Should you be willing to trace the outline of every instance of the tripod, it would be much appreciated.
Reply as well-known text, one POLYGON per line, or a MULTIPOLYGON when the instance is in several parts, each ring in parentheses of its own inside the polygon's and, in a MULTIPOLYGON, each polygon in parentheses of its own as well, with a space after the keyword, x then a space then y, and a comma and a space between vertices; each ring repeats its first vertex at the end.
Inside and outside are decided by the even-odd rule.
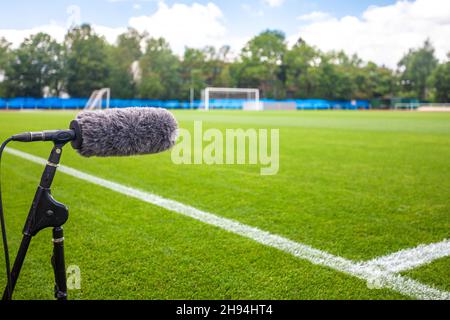
POLYGON ((3 300, 10 300, 19 276, 31 239, 40 231, 49 227, 53 227, 53 254, 51 260, 52 266, 54 271, 55 283, 54 293, 57 300, 67 300, 67 290, 65 266, 64 253, 64 239, 62 225, 68 220, 68 210, 66 206, 58 202, 52 197, 50 189, 52 183, 62 154, 62 148, 66 143, 55 142, 42 176, 29 212, 23 231, 23 237, 11 273, 11 282, 8 282, 3 294, 3 300))

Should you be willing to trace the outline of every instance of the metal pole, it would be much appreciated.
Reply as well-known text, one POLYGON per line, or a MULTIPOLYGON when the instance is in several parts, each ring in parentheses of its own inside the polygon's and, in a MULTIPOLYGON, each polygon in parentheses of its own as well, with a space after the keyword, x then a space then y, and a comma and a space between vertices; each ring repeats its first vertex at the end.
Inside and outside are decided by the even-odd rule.
POLYGON ((62 227, 54 227, 53 230, 53 244, 54 246, 53 251, 53 255, 51 260, 54 271, 55 283, 55 298, 58 300, 67 300, 67 284, 65 267, 64 248, 64 240, 63 231, 62 227))

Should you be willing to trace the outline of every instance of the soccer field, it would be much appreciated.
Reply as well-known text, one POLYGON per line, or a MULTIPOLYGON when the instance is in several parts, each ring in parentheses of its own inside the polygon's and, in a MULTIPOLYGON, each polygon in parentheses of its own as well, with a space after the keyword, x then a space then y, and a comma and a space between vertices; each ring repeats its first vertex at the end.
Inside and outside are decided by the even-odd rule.
MULTIPOLYGON (((65 226, 66 266, 75 265, 81 269, 81 290, 69 290, 69 299, 373 299, 450 298, 450 240, 450 189, 450 113, 380 112, 306 112, 174 111, 180 127, 192 130, 194 120, 203 120, 203 128, 231 129, 235 128, 280 129, 280 167, 277 175, 261 177, 259 165, 174 165, 169 152, 157 155, 121 158, 81 158, 69 145, 63 150, 62 167, 53 183, 52 192, 55 199, 69 206, 70 216, 65 226)), ((47 159, 51 143, 11 144, 2 161, 2 189, 10 249, 13 259, 21 239, 21 231, 43 168, 31 155, 47 159)), ((15 299, 53 299, 53 272, 50 264, 51 248, 51 230, 45 230, 33 239, 14 295, 15 299)), ((66 128, 76 112, 0 112, 0 136, 2 141, 16 132, 66 128)), ((4 258, 1 254, 0 268, 4 269, 4 258)), ((0 284, 3 288, 6 282, 3 275, 0 284)))

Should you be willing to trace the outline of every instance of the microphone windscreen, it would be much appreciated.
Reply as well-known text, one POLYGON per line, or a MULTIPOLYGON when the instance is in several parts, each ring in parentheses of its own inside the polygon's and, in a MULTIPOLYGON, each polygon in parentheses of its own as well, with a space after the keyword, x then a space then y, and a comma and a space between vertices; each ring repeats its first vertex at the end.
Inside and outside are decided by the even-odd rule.
POLYGON ((152 154, 162 152, 171 148, 176 143, 178 125, 176 120, 170 112, 164 109, 156 108, 125 108, 123 109, 113 109, 94 111, 84 111, 78 114, 76 120, 81 132, 81 142, 77 149, 80 155, 87 157, 98 156, 96 157, 125 156, 152 154))

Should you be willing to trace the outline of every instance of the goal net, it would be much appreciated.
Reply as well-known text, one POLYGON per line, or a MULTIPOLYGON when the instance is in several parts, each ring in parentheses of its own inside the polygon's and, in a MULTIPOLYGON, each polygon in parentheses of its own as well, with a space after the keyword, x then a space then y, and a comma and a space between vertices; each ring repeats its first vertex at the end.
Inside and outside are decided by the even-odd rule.
POLYGON ((86 104, 85 108, 83 109, 88 110, 94 110, 101 109, 104 107, 109 110, 110 102, 110 88, 102 88, 104 89, 96 90, 92 93, 90 98, 86 104))
POLYGON ((243 109, 245 105, 252 107, 256 109, 259 108, 260 102, 260 96, 259 89, 245 88, 221 88, 209 87, 202 91, 202 106, 205 110, 216 109, 243 109))

